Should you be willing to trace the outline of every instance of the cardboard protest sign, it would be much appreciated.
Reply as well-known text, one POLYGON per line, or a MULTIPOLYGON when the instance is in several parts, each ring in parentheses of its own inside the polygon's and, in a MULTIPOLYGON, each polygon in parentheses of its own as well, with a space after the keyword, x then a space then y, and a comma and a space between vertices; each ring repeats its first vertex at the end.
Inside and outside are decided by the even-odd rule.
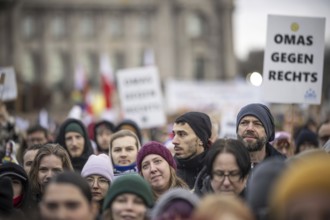
POLYGON ((325 18, 301 17, 286 16, 268 15, 267 43, 264 56, 263 80, 262 89, 262 98, 264 101, 278 103, 293 103, 316 104, 320 104, 322 92, 323 69, 324 53, 325 29, 325 18))
POLYGON ((17 90, 16 77, 14 69, 11 67, 7 67, 5 68, 0 68, 0 100, 2 101, 6 101, 13 100, 17 98, 17 90))
POLYGON ((163 105, 163 99, 160 86, 159 75, 157 68, 153 66, 145 67, 129 69, 119 70, 116 75, 117 79, 119 96, 124 118, 131 119, 138 123, 141 128, 149 128, 153 127, 162 126, 166 124, 165 115, 163 105))

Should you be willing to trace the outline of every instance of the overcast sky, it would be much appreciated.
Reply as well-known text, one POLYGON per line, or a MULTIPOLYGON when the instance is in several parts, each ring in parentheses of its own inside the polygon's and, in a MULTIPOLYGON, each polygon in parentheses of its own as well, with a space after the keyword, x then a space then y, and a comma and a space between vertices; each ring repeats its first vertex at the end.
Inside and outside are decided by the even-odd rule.
POLYGON ((330 0, 235 0, 235 8, 233 20, 234 30, 234 46, 236 55, 240 58, 246 58, 250 50, 255 49, 264 49, 266 41, 267 15, 269 14, 294 16, 325 17, 326 21, 325 39, 328 46, 330 46, 330 0))

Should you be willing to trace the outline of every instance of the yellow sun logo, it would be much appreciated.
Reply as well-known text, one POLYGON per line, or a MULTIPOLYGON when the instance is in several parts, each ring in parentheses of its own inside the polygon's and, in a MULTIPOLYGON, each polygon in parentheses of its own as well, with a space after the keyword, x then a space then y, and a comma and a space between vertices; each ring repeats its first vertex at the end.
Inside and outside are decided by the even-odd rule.
POLYGON ((291 29, 293 32, 297 32, 299 29, 299 24, 295 22, 291 24, 291 29))

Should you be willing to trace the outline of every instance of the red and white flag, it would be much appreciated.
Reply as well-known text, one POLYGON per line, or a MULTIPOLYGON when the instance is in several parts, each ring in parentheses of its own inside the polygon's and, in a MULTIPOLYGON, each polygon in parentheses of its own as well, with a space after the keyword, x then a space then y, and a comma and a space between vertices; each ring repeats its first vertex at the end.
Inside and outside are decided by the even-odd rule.
POLYGON ((83 91, 87 83, 86 75, 84 70, 82 66, 83 65, 77 65, 75 69, 74 80, 74 89, 75 89, 79 91, 83 91))
POLYGON ((105 101, 105 108, 109 110, 110 109, 112 108, 112 95, 115 88, 114 81, 114 77, 113 70, 111 65, 109 56, 106 54, 102 54, 100 58, 100 64, 101 82, 102 88, 105 101))

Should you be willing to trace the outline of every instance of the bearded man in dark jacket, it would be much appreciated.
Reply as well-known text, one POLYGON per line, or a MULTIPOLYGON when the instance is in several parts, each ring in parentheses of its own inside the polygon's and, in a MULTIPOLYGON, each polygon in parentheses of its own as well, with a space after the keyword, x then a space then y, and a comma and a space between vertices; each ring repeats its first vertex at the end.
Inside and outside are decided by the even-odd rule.
POLYGON ((207 114, 200 112, 189 112, 180 116, 176 119, 172 130, 173 134, 173 138, 172 142, 174 146, 174 151, 175 153, 174 158, 177 164, 177 175, 183 179, 188 185, 192 189, 196 180, 198 174, 203 167, 206 159, 206 155, 210 145, 210 140, 212 128, 211 120, 207 114))
POLYGON ((249 152, 251 161, 251 166, 252 168, 257 164, 270 157, 279 157, 285 159, 286 157, 279 152, 269 143, 274 139, 275 133, 275 129, 274 120, 272 115, 268 107, 262 104, 258 103, 254 103, 245 106, 240 110, 237 116, 236 130, 238 139, 242 141, 245 145, 249 152))

